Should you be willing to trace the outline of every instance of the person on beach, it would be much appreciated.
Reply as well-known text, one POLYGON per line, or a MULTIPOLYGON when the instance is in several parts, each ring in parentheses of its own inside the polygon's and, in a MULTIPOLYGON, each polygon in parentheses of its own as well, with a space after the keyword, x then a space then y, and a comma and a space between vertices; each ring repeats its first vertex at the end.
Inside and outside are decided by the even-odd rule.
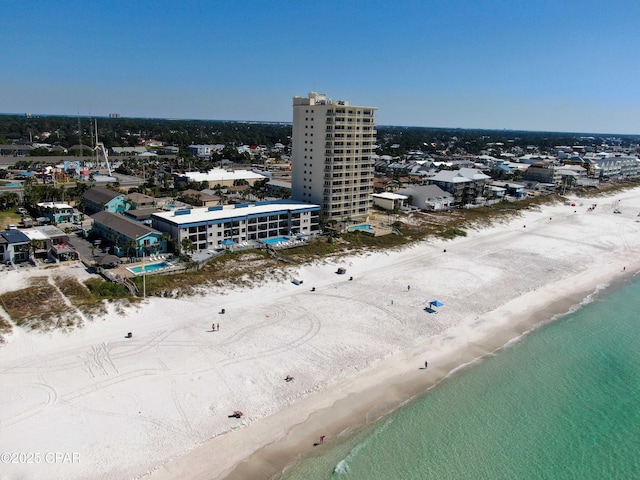
POLYGON ((408 285, 407 290, 410 291, 410 287, 411 289, 410 285, 408 285))
POLYGON ((324 435, 320 437, 320 444, 324 444, 325 437, 324 435))
POLYGON ((216 330, 215 326, 216 327, 215 323, 213 323, 211 329, 212 327, 212 331, 216 331, 216 330))
POLYGON ((219 322, 216 327, 216 330, 219 331, 219 322))
POLYGON ((424 364, 424 365, 425 370, 428 366, 428 361, 425 361, 424 364))

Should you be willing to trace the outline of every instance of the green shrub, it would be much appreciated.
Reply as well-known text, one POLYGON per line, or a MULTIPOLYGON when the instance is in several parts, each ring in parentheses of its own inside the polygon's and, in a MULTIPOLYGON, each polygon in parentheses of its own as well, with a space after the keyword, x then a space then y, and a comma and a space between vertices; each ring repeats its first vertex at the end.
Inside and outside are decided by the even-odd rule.
POLYGON ((121 298, 130 296, 130 294, 126 287, 120 284, 105 281, 98 279, 90 279, 85 282, 85 284, 92 294, 100 298, 121 298))

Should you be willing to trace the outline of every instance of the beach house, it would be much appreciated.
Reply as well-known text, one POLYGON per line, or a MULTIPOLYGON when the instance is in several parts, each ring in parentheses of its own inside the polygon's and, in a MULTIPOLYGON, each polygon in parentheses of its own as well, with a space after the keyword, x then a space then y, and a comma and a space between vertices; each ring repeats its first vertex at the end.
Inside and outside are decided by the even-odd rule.
POLYGON ((408 204, 421 210, 432 211, 446 211, 453 207, 454 203, 454 196, 435 185, 410 185, 409 187, 398 190, 397 194, 406 196, 408 199, 408 204))
POLYGON ((69 222, 81 222, 83 215, 68 204, 56 202, 42 202, 37 204, 37 212, 40 217, 44 217, 50 220, 54 224, 69 222))
POLYGON ((91 214, 102 211, 106 211, 114 213, 121 213, 128 209, 132 206, 125 198, 124 194, 106 187, 97 186, 88 190, 83 194, 82 203, 87 214, 91 214))
POLYGON ((372 194, 373 202, 374 205, 386 210, 394 211, 395 210, 401 210, 405 206, 408 196, 396 193, 387 192, 377 193, 372 194))
POLYGON ((113 247, 112 253, 120 257, 126 256, 139 257, 162 253, 166 252, 167 247, 166 242, 162 235, 162 233, 148 226, 126 217, 122 215, 104 211, 95 214, 90 217, 94 220, 92 231, 104 240, 103 245, 106 244, 113 247))
POLYGON ((428 179, 429 183, 435 185, 454 196, 454 204, 459 205, 484 204, 485 190, 487 184, 492 178, 478 170, 470 168, 461 168, 458 170, 441 170, 433 176, 428 179))
POLYGON ((30 238, 20 231, 14 228, 11 228, 0 232, 0 257, 3 263, 12 263, 14 264, 29 261, 31 254, 30 238))

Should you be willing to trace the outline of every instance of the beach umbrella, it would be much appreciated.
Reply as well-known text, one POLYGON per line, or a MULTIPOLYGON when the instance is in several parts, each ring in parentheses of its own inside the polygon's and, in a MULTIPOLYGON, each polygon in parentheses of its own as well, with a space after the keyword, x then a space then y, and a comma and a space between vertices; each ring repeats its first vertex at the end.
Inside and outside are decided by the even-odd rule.
POLYGON ((434 300, 429 303, 430 305, 431 306, 440 307, 444 305, 443 303, 437 300, 434 300))

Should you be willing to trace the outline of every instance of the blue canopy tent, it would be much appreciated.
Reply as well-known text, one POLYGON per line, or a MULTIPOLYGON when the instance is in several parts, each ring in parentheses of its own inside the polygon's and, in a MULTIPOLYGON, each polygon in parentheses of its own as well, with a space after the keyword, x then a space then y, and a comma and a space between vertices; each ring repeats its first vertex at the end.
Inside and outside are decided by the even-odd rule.
POLYGON ((234 241, 230 239, 224 239, 226 240, 222 240, 221 245, 223 245, 225 249, 230 250, 228 251, 233 251, 234 246, 238 244, 234 241))
POLYGON ((429 313, 434 314, 438 312, 433 308, 431 307, 440 307, 444 305, 443 303, 437 300, 431 300, 428 305, 424 310, 429 313))

